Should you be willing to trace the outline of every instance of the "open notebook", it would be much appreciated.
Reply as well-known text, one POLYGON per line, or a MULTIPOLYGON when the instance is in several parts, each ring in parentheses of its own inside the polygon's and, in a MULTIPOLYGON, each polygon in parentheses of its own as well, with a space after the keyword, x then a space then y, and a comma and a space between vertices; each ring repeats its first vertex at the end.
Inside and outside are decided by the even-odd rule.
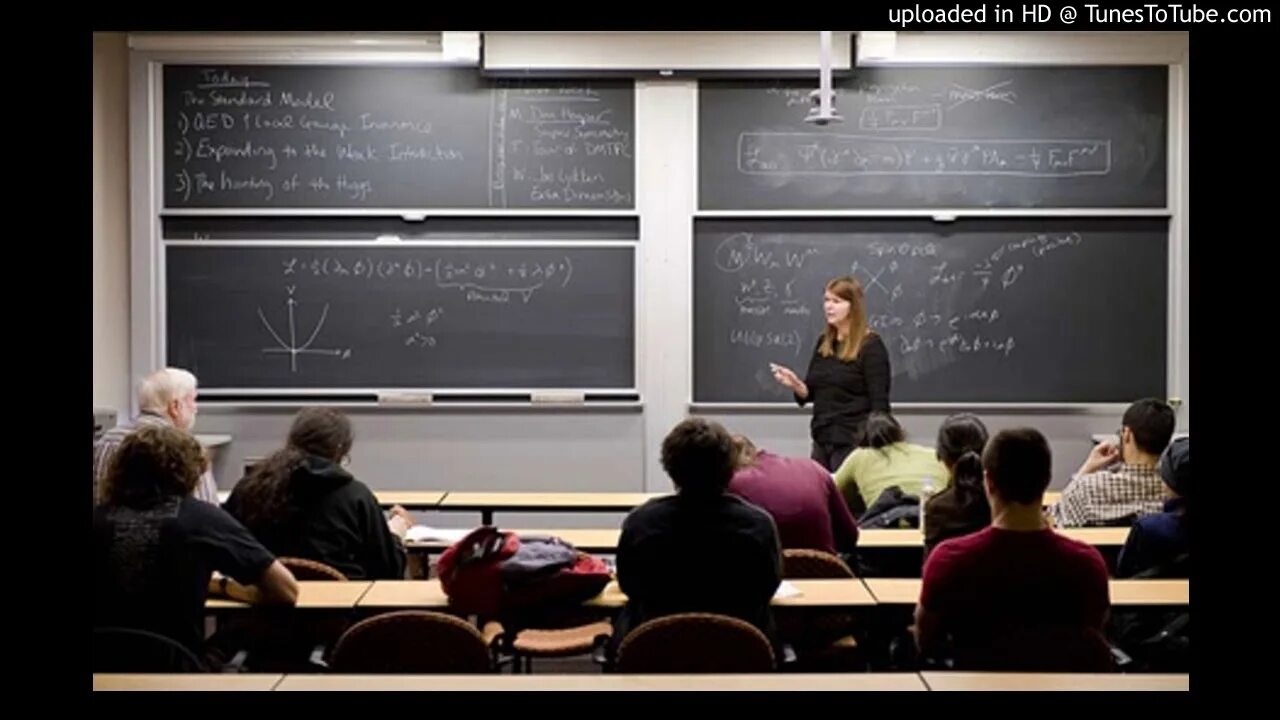
POLYGON ((798 588, 784 580, 779 585, 774 596, 776 598, 782 598, 793 597, 801 595, 802 593, 798 588))
POLYGON ((406 541, 415 543, 436 542, 454 543, 463 538, 471 529, 434 528, 423 525, 414 525, 407 530, 406 541))

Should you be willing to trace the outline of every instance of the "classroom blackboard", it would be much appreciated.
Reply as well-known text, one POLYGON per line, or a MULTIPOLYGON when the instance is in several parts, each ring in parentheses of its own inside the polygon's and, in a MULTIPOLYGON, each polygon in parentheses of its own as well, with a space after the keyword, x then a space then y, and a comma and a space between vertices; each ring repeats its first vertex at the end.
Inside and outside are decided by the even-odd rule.
POLYGON ((544 246, 490 243, 467 246, 398 243, 292 244, 288 246, 171 242, 165 249, 165 321, 168 364, 191 370, 199 379, 202 391, 441 389, 635 388, 635 246, 627 243, 544 246))
POLYGON ((1167 203, 1168 70, 1164 66, 1086 67, 937 66, 860 68, 835 81, 836 105, 843 121, 820 126, 806 122, 817 81, 702 80, 699 87, 699 205, 702 210, 900 208, 1164 208, 1167 203))
POLYGON ((459 208, 634 209, 634 90, 632 82, 620 80, 543 81, 483 79, 476 68, 410 66, 264 65, 174 65, 163 68, 163 184, 165 208, 376 208, 419 209, 459 208))
POLYGON ((892 403, 1005 403, 1056 404, 1126 402, 1142 397, 1167 395, 1168 225, 1163 218, 988 218, 939 223, 924 219, 751 219, 696 220, 693 254, 693 401, 704 403, 793 403, 792 395, 773 380, 768 363, 787 364, 803 378, 824 325, 822 297, 827 280, 849 273, 864 286, 869 325, 886 341, 893 369, 892 403))

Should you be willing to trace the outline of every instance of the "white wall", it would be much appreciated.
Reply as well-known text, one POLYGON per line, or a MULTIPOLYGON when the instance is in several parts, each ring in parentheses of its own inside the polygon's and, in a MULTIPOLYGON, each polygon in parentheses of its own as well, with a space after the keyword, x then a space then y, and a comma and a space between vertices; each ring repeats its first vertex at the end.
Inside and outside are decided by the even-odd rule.
MULTIPOLYGON (((352 411, 358 435, 353 461, 356 473, 377 488, 659 491, 670 487, 658 461, 658 447, 667 430, 685 414, 691 393, 690 354, 692 217, 696 207, 696 81, 690 77, 636 82, 638 209, 641 221, 638 336, 641 358, 637 383, 644 399, 644 410, 578 411, 352 411)), ((932 33, 899 35, 895 61, 1185 64, 1185 34, 932 33)), ((1178 426, 1189 428, 1187 353, 1186 214, 1185 136, 1172 138, 1170 164, 1176 195, 1170 199, 1175 228, 1170 328, 1172 332, 1171 393, 1183 399, 1178 426)), ((1045 433, 1054 449, 1054 487, 1061 487, 1088 451, 1090 433, 1114 432, 1120 413, 1109 411, 982 413, 992 430, 1029 423, 1045 433)), ((282 440, 293 410, 203 407, 198 430, 233 434, 235 442, 222 453, 216 468, 222 487, 235 482, 243 457, 265 455, 282 440)), ((799 410, 724 414, 715 417, 777 452, 804 455, 808 452, 808 413, 799 410)), ((942 414, 902 411, 903 426, 919 441, 930 445, 942 414)), ((503 522, 528 526, 540 520, 559 524, 605 522, 603 518, 508 517, 503 522)), ((1186 72, 1172 74, 1182 84, 1173 131, 1185 131, 1186 72)), ((145 320, 134 319, 134 349, 151 347, 145 320)), ((122 344, 129 337, 127 323, 116 340, 122 344)), ((145 268, 134 267, 134 278, 147 275, 145 268)), ((464 524, 473 518, 442 516, 464 524)), ((149 361, 134 357, 135 366, 149 361)))
POLYGON ((127 36, 123 33, 93 33, 93 188, 93 406, 113 409, 128 414, 130 398, 129 365, 130 320, 129 311, 129 230, 128 59, 127 36))

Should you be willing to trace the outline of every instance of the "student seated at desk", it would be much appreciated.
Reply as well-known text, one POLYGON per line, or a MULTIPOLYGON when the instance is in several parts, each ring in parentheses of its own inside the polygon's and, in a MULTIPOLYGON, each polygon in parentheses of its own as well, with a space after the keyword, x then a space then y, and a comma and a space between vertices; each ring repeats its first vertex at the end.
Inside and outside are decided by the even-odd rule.
POLYGON ((763 510, 726 491, 734 472, 734 445, 730 435, 720 424, 696 417, 683 420, 663 440, 660 461, 677 489, 676 494, 653 499, 629 513, 623 523, 616 556, 618 585, 629 599, 617 622, 610 646, 611 656, 628 631, 651 619, 682 612, 708 612, 734 616, 753 624, 774 642, 775 635, 770 603, 781 581, 782 561, 777 529, 771 517, 763 510))
POLYGON ((978 417, 964 413, 948 417, 939 428, 936 453, 938 459, 950 473, 949 485, 927 501, 924 510, 925 551, 926 557, 941 541, 974 533, 990 525, 991 511, 984 489, 981 455, 988 439, 987 429, 978 417))
POLYGON ((774 519, 783 549, 812 549, 834 554, 851 554, 855 552, 858 535, 857 524, 828 472, 813 459, 782 457, 757 448, 750 439, 742 435, 734 435, 735 471, 728 491, 767 511, 774 519))
POLYGON ((1168 445, 1175 427, 1175 417, 1172 408, 1160 399, 1148 398, 1134 402, 1125 411, 1118 437, 1119 443, 1105 442, 1097 444, 1064 490, 1053 511, 1056 524, 1061 527, 1100 526, 1129 526, 1135 518, 1160 511, 1164 500, 1164 488, 1156 469, 1159 456, 1168 445))
POLYGON ((834 474, 835 483, 864 528, 875 526, 889 527, 897 524, 891 521, 877 522, 871 519, 876 516, 885 516, 895 509, 889 505, 891 496, 894 503, 912 505, 911 511, 905 514, 910 526, 919 527, 919 499, 927 483, 936 490, 943 488, 948 476, 946 468, 939 462, 933 449, 906 442, 905 433, 896 419, 887 413, 873 412, 865 422, 857 439, 857 448, 847 457, 834 474), (898 492, 884 495, 886 491, 896 487, 898 492))
MULTIPOLYGON (((141 412, 132 422, 116 426, 103 433, 94 443, 93 478, 94 503, 101 501, 103 480, 109 469, 111 460, 124 438, 136 428, 155 425, 171 426, 189 432, 193 429, 198 410, 196 377, 188 371, 177 368, 163 368, 145 377, 137 387, 137 399, 141 412)), ((196 499, 218 505, 217 486, 207 462, 193 494, 196 499)))
POLYGON ((201 445, 190 435, 169 425, 143 425, 125 437, 115 451, 103 481, 103 501, 94 511, 92 552, 95 571, 93 626, 142 629, 179 641, 212 666, 219 664, 217 656, 204 652, 203 623, 207 593, 218 592, 244 601, 293 605, 299 589, 292 574, 238 522, 215 505, 196 500, 192 495, 200 476, 203 459, 201 445), (214 570, 228 577, 213 579, 214 570))
MULTIPOLYGON (((1140 517, 1132 526, 1117 563, 1117 577, 1150 579, 1159 578, 1188 578, 1190 569, 1189 507, 1190 483, 1189 439, 1184 437, 1174 441, 1161 456, 1159 471, 1171 497, 1165 504, 1165 511, 1140 517)), ((1159 606, 1124 609, 1114 613, 1109 621, 1109 634, 1114 645, 1122 650, 1132 661, 1123 668, 1127 672, 1188 672, 1190 668, 1190 613, 1188 608, 1159 606)))
POLYGON ((1183 437, 1171 443, 1161 457, 1159 464, 1160 475, 1166 487, 1169 498, 1165 503, 1163 512, 1146 515, 1138 519, 1131 528, 1117 562, 1117 578, 1132 577, 1140 573, 1153 577, 1188 578, 1190 544, 1189 535, 1190 473, 1189 438, 1183 437))
POLYGON ((917 644, 925 658, 952 658, 956 669, 1039 672, 1106 671, 1112 668, 1111 654, 1102 632, 1110 604, 1107 569, 1100 552, 1084 543, 1064 537, 1049 527, 1042 513, 1043 494, 1050 481, 1052 463, 1049 444, 1042 434, 1031 428, 1005 430, 992 437, 983 454, 984 482, 993 517, 992 526, 976 533, 944 541, 933 550, 925 565, 915 620, 917 644))
POLYGON ((301 558, 325 563, 343 573, 348 579, 404 579, 406 559, 403 539, 413 519, 402 507, 393 508, 390 519, 385 519, 374 493, 342 466, 353 446, 353 433, 349 419, 337 409, 315 407, 299 410, 292 424, 285 447, 255 465, 236 486, 224 507, 241 522, 270 550, 280 556, 301 558))

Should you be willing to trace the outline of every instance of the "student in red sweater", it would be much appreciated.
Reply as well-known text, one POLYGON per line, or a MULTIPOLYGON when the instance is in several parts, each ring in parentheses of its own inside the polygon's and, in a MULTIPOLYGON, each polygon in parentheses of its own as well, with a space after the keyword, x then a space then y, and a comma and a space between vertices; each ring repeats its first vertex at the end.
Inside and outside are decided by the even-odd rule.
POLYGON ((735 471, 728 490, 769 513, 775 521, 783 549, 813 549, 835 554, 851 555, 855 552, 859 530, 848 507, 829 473, 813 459, 779 456, 758 448, 744 435, 734 435, 735 457, 735 471))
POLYGON ((1044 436, 1032 428, 1004 430, 993 437, 983 451, 984 486, 992 511, 992 526, 973 534, 945 541, 936 547, 926 562, 915 619, 916 642, 925 658, 951 658, 958 669, 1024 671, 1110 671, 1111 655, 1102 633, 1109 606, 1107 569, 1099 552, 1088 545, 1062 536, 1049 527, 1041 510, 1043 494, 1051 478, 1051 452, 1044 436))

